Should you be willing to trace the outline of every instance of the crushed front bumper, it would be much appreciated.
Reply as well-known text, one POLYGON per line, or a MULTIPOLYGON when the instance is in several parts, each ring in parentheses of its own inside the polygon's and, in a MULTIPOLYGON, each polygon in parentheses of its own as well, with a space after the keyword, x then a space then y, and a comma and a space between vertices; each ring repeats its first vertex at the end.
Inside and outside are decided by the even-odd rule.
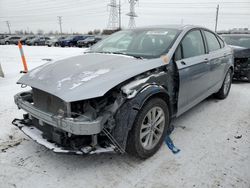
POLYGON ((74 150, 65 148, 57 145, 57 144, 51 142, 44 138, 43 139, 42 133, 40 130, 33 126, 27 125, 26 121, 24 120, 14 119, 12 122, 12 124, 19 128, 23 133, 39 144, 42 145, 50 150, 51 150, 56 153, 73 154, 81 155, 90 154, 109 153, 115 152, 115 146, 111 145, 107 147, 101 147, 97 146, 93 147, 91 146, 87 146, 83 147, 78 150, 74 150))
POLYGON ((41 126, 45 123, 69 133, 76 135, 92 135, 97 134, 101 132, 103 128, 103 124, 105 120, 105 116, 101 116, 96 119, 97 120, 89 121, 80 121, 76 118, 63 117, 60 115, 42 111, 37 108, 31 103, 32 97, 31 92, 23 92, 15 95, 14 98, 15 102, 18 107, 18 108, 22 109, 28 113, 30 118, 30 119, 34 118, 38 119, 41 126))

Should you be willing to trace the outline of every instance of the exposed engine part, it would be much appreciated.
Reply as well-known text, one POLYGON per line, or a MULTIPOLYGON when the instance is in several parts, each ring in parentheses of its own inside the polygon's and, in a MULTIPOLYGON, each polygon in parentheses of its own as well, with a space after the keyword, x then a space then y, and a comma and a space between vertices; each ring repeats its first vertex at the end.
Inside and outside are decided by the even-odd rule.
POLYGON ((236 80, 246 80, 250 81, 250 58, 235 58, 235 66, 233 78, 236 80))

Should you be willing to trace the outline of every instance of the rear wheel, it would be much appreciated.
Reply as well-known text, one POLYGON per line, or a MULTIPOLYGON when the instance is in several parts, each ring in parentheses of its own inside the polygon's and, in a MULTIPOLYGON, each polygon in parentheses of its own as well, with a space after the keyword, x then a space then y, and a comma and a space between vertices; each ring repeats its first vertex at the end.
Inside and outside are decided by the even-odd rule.
POLYGON ((221 88, 220 89, 216 94, 215 92, 215 96, 219 99, 225 99, 228 95, 231 87, 232 79, 232 71, 233 70, 229 69, 226 75, 223 83, 221 88))
POLYGON ((11 44, 7 41, 4 43, 7 45, 11 44))
POLYGON ((146 103, 141 109, 136 118, 132 129, 129 134, 127 143, 127 147, 126 149, 128 153, 137 157, 144 159, 150 157, 157 152, 162 144, 167 133, 167 130, 169 126, 169 114, 168 107, 165 101, 159 98, 153 98, 146 103))
POLYGON ((57 43, 55 43, 54 46, 57 47, 60 45, 57 43))

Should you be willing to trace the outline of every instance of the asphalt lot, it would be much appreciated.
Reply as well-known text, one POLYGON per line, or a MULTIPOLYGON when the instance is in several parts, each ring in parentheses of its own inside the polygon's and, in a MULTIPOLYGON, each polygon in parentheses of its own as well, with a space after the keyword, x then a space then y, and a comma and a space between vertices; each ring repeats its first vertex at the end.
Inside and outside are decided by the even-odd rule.
MULTIPOLYGON (((89 156, 62 155, 56 154, 37 144, 24 135, 10 123, 13 118, 21 115, 13 103, 13 95, 19 90, 15 84, 16 80, 20 75, 14 71, 7 71, 6 78, 0 78, 0 116, 2 134, 0 134, 0 188, 16 187, 21 188, 33 187, 40 188, 45 187, 49 188, 56 187, 82 187, 86 188, 91 187, 105 187, 109 188, 124 187, 140 187, 164 188, 169 187, 173 188, 186 187, 223 187, 250 188, 250 83, 237 82, 232 85, 231 91, 227 99, 221 101, 210 97, 171 123, 176 127, 170 136, 177 147, 181 150, 178 154, 173 154, 164 143, 158 153, 149 159, 144 161, 136 159, 127 155, 105 154, 89 156)), ((3 67, 9 70, 6 64, 13 62, 19 61, 19 54, 13 53, 6 54, 12 49, 0 46, 0 61, 3 67)), ((47 51, 51 54, 56 53, 60 54, 61 48, 33 47, 25 50, 32 50, 32 48, 42 50, 45 55, 47 51)), ((38 63, 34 67, 41 63, 40 57, 48 58, 41 54, 35 57, 38 63)), ((33 54, 28 57, 32 60, 33 54)))

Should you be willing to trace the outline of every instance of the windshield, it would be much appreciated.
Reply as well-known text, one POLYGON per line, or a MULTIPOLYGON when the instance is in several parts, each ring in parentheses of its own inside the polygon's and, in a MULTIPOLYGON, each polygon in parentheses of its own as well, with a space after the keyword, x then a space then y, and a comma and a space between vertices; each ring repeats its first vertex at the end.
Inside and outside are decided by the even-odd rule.
POLYGON ((128 55, 136 57, 149 58, 156 58, 167 52, 180 32, 179 30, 175 29, 154 29, 150 30, 133 30, 121 31, 114 34, 98 43, 91 48, 90 52, 104 53, 108 53, 121 54, 128 55))
POLYGON ((237 46, 248 48, 250 48, 250 35, 248 36, 222 36, 227 44, 237 46))
POLYGON ((74 38, 74 36, 69 36, 64 39, 66 40, 70 40, 74 38))
POLYGON ((91 41, 95 39, 94 37, 89 37, 84 40, 86 41, 91 41))

